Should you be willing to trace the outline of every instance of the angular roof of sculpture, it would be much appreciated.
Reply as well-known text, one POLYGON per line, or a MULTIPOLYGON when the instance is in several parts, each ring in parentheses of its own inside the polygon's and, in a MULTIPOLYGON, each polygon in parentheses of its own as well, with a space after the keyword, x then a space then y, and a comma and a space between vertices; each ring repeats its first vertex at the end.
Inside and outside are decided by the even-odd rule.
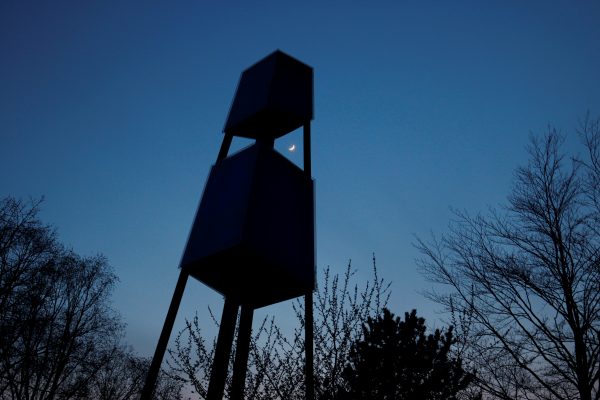
POLYGON ((313 69, 309 66, 286 54, 281 51, 277 50, 244 71, 241 76, 224 128, 224 132, 232 135, 256 139, 269 138, 278 138, 302 126, 313 118, 313 69))

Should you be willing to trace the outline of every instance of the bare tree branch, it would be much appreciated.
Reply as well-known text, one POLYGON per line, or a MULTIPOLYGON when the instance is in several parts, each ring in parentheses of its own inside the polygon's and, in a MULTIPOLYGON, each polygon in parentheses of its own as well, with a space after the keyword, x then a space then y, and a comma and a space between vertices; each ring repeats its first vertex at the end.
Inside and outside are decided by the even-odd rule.
POLYGON ((427 242, 417 239, 417 247, 424 257, 417 261, 421 269, 432 281, 450 287, 450 293, 441 294, 429 293, 431 297, 461 319, 465 356, 478 371, 478 382, 489 395, 502 399, 517 398, 579 399, 590 400, 599 398, 600 343, 600 232, 597 224, 600 220, 600 169, 600 124, 587 118, 580 133, 587 151, 588 159, 568 158, 562 153, 563 138, 551 127, 543 138, 532 138, 529 150, 530 158, 529 165, 516 169, 515 182, 506 207, 500 211, 492 209, 487 216, 457 212, 447 235, 427 242))

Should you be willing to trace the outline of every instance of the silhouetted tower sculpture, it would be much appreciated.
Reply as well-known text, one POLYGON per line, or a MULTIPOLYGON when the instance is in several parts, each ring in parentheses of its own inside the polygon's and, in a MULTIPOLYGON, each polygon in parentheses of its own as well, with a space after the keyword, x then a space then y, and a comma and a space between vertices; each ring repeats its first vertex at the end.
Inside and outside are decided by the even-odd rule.
POLYGON ((231 399, 242 399, 244 388, 254 309, 300 296, 305 296, 306 399, 314 400, 313 361, 313 308, 312 295, 315 285, 314 191, 311 173, 311 137, 310 122, 313 117, 313 69, 281 51, 276 51, 243 72, 224 129, 224 138, 215 164, 211 170, 180 265, 180 275, 143 391, 142 399, 150 399, 187 280, 190 275, 224 295, 225 301, 207 394, 207 400, 222 399, 238 311, 241 307, 231 389, 231 399), (273 149, 275 139, 303 127, 303 170, 273 149), (233 136, 255 139, 255 144, 228 157, 233 136))

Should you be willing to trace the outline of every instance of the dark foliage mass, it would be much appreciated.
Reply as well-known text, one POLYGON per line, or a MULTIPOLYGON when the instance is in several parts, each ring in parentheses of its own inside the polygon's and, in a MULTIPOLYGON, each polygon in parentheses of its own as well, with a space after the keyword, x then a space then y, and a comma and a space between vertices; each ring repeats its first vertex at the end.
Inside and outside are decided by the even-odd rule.
POLYGON ((384 309, 382 314, 374 318, 370 317, 363 328, 363 337, 353 345, 349 355, 349 361, 343 372, 343 383, 334 399, 338 400, 363 399, 432 400, 453 399, 472 382, 473 375, 464 371, 461 359, 452 357, 451 348, 456 343, 451 326, 444 333, 437 328, 434 333, 427 334, 424 319, 417 317, 416 310, 405 314, 404 322, 392 314, 388 309, 384 309))
POLYGON ((478 371, 477 382, 487 398, 514 399, 563 399, 600 400, 600 121, 587 118, 581 125, 579 135, 583 142, 581 149, 568 153, 562 136, 552 128, 541 138, 533 137, 529 148, 530 162, 516 170, 514 185, 504 208, 490 210, 487 215, 474 215, 458 211, 448 234, 428 242, 420 241, 418 246, 424 255, 420 266, 434 282, 446 285, 451 289, 430 296, 455 316, 462 341, 462 354, 478 371))
MULTIPOLYGON (((132 399, 138 397, 141 382, 149 363, 120 346, 123 326, 118 315, 110 306, 110 296, 117 279, 106 259, 101 256, 83 257, 60 244, 52 227, 43 224, 37 217, 39 202, 25 202, 8 197, 0 201, 0 399, 132 399)), ((173 387, 168 398, 177 398, 178 388, 173 387)))

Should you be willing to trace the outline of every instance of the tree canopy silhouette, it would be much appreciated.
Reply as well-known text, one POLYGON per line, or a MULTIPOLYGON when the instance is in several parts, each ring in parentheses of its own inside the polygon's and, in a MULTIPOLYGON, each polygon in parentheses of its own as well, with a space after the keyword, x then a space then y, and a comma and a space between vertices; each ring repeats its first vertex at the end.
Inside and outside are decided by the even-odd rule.
POLYGON ((478 382, 488 395, 504 399, 526 398, 599 400, 600 393, 600 121, 586 118, 579 131, 584 144, 582 154, 566 154, 563 137, 553 128, 542 138, 533 137, 529 149, 530 159, 528 164, 517 169, 513 188, 505 208, 492 210, 486 215, 473 215, 458 211, 448 234, 427 243, 421 240, 418 245, 424 256, 420 263, 426 274, 435 282, 447 285, 452 290, 432 294, 432 298, 460 317, 465 347, 465 355, 478 369, 478 382))
MULTIPOLYGON (((126 400, 138 398, 149 361, 138 357, 120 343, 123 332, 123 325, 117 312, 111 308, 110 297, 117 278, 104 256, 83 257, 60 244, 52 227, 44 224, 37 218, 39 201, 26 202, 9 197, 0 200, 0 399, 99 399, 126 400)), ((180 385, 163 375, 157 398, 179 399, 180 385)))
POLYGON ((473 381, 473 375, 464 371, 461 360, 452 356, 451 347, 456 343, 451 326, 444 333, 437 328, 433 334, 426 334, 425 319, 417 317, 416 310, 406 314, 403 322, 386 308, 375 318, 370 317, 363 327, 363 338, 357 341, 352 347, 347 365, 343 373, 344 384, 339 387, 335 398, 339 400, 360 399, 386 399, 411 400, 456 399, 457 394, 466 388, 473 381))

